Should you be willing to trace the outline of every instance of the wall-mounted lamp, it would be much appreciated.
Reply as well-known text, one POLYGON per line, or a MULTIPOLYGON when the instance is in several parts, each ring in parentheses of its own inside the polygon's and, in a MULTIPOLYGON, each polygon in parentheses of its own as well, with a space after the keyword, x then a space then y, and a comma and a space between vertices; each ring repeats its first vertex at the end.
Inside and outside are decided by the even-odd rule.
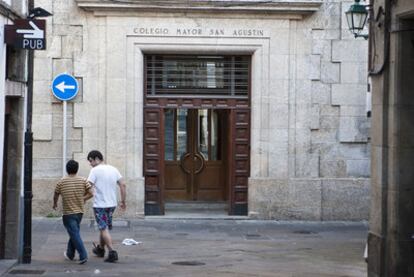
POLYGON ((367 20, 368 14, 368 12, 365 5, 359 4, 360 0, 354 0, 355 2, 354 4, 350 6, 349 10, 345 12, 349 29, 356 39, 358 37, 362 37, 366 39, 368 38, 368 34, 360 34, 364 27, 367 20))

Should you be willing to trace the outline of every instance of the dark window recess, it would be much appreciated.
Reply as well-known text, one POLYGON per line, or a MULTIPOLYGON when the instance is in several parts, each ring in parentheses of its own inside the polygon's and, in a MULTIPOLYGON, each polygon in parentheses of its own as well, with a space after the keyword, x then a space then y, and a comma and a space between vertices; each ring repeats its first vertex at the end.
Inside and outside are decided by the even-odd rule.
POLYGON ((204 97, 207 96, 218 96, 244 98, 248 98, 250 73, 250 56, 194 56, 182 55, 178 56, 168 55, 145 55, 146 82, 146 88, 147 96, 170 96, 180 96, 187 95, 204 97))
POLYGON ((8 46, 7 48, 6 63, 6 78, 12 81, 25 82, 27 81, 26 70, 26 54, 27 50, 23 49, 17 49, 8 46))

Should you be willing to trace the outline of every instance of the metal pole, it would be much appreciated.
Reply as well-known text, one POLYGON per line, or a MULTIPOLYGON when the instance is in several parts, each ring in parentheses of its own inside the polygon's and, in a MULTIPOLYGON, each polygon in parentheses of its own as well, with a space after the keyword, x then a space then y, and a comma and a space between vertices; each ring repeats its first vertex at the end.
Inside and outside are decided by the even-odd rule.
MULTIPOLYGON (((32 227, 32 162, 33 144, 32 121, 33 92, 33 74, 34 54, 34 50, 28 50, 28 69, 27 92, 27 98, 26 105, 27 103, 26 120, 26 129, 24 139, 24 215, 23 238, 23 255, 22 262, 26 264, 31 262, 31 257, 32 249, 31 245, 32 227)), ((34 0, 28 0, 28 11, 34 8, 34 0)))
POLYGON ((65 101, 63 101, 63 140, 62 138, 63 146, 62 165, 62 176, 65 176, 65 170, 66 156, 67 150, 66 152, 67 136, 67 102, 65 101))

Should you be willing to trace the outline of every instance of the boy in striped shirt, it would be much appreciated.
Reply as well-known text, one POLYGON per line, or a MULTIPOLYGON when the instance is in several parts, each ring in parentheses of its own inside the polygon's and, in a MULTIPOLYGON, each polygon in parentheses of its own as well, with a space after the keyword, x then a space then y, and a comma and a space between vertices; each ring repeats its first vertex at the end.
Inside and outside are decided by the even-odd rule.
POLYGON ((75 250, 79 253, 79 264, 83 264, 87 262, 88 256, 80 234, 80 225, 84 211, 84 203, 89 199, 93 197, 92 185, 84 178, 77 176, 79 165, 77 161, 71 160, 66 163, 66 168, 68 175, 62 178, 57 184, 55 189, 53 209, 57 209, 57 204, 60 194, 62 197, 62 206, 63 214, 62 218, 64 226, 69 234, 69 240, 67 245, 67 249, 64 253, 65 258, 69 260, 74 260, 75 250))

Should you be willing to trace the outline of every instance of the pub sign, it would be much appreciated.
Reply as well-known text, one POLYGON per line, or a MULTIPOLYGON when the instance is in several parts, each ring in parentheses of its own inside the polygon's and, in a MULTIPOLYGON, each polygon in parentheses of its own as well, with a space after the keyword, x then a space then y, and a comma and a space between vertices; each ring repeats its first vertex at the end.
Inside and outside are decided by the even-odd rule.
POLYGON ((14 25, 5 25, 5 44, 11 45, 15 48, 34 50, 46 50, 46 21, 44 20, 23 19, 19 19, 14 21, 14 25))

